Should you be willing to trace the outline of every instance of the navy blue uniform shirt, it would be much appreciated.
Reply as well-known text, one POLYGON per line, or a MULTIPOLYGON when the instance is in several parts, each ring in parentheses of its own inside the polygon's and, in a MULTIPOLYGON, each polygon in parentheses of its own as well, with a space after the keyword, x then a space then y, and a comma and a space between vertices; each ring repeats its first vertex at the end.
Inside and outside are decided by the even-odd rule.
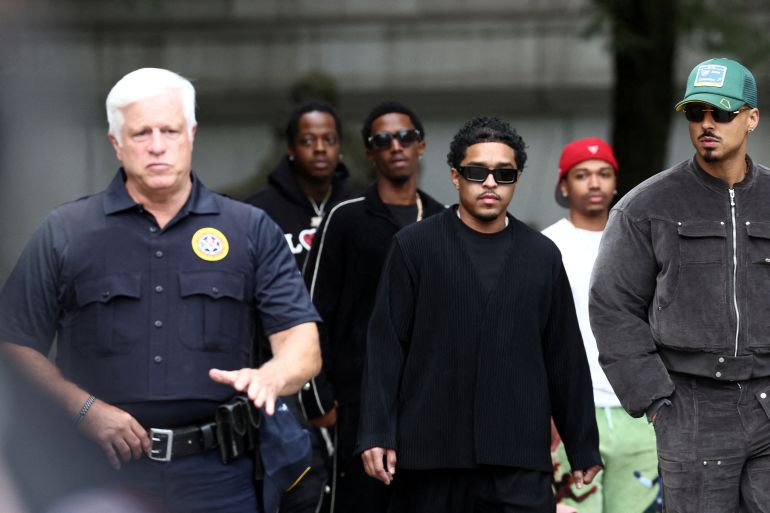
MULTIPOLYGON (((233 395, 233 388, 210 381, 209 368, 234 369, 251 366, 257 322, 269 335, 306 322, 319 321, 281 230, 263 211, 207 190, 194 175, 191 195, 179 213, 163 229, 127 194, 122 169, 105 191, 53 209, 32 237, 0 294, 0 340, 28 346, 47 355, 55 335, 58 341, 57 363, 65 377, 101 399, 131 411, 131 405, 170 404, 216 405, 233 395)), ((206 411, 192 411, 189 417, 208 416, 206 411)))

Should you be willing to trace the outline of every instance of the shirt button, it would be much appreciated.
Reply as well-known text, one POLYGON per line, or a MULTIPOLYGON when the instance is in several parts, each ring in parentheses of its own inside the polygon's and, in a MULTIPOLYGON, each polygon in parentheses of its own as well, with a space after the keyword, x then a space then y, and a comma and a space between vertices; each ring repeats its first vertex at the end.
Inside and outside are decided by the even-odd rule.
POLYGON ((161 320, 158 320, 154 321, 154 326, 157 328, 159 328, 163 326, 163 322, 161 320))
POLYGON ((305 383, 302 388, 303 388, 304 391, 309 391, 311 387, 310 383, 308 382, 309 383, 305 383))
POLYGON ((748 221, 744 224, 747 226, 749 226, 751 224, 750 221, 748 221))
POLYGON ((149 229, 150 232, 153 233, 157 232, 157 227, 154 226, 150 226, 149 229))
POLYGON ((708 462, 707 461, 703 461, 703 465, 706 466, 708 465, 708 462))
POLYGON ((109 290, 102 292, 102 297, 105 298, 109 297, 111 293, 109 290))
POLYGON ((766 399, 767 395, 765 392, 763 392, 760 394, 760 398, 762 399, 766 399))
POLYGON ((163 359, 163 357, 159 355, 155 355, 153 359, 155 363, 162 363, 163 359))
POLYGON ((722 376, 722 373, 718 371, 715 374, 716 377, 718 378, 722 376))
POLYGON ((217 294, 219 293, 219 289, 216 287, 212 287, 212 293, 217 294))
POLYGON ((724 363, 725 360, 724 357, 719 357, 718 360, 719 363, 724 363))
POLYGON ((156 293, 162 293, 164 290, 163 286, 159 285, 156 285, 154 289, 156 293))
POLYGON ((155 256, 158 258, 162 258, 163 256, 163 251, 159 250, 158 249, 155 253, 155 256))

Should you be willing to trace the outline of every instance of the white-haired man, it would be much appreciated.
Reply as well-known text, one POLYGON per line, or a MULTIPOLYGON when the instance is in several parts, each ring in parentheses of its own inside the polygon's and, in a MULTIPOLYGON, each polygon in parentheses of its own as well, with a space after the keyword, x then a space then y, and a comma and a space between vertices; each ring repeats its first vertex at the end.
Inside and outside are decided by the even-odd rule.
POLYGON ((248 447, 254 443, 242 428, 250 409, 231 401, 234 391, 246 392, 255 405, 273 413, 277 396, 294 392, 321 368, 315 312, 281 231, 262 211, 208 191, 190 169, 195 129, 195 90, 187 80, 168 70, 144 68, 125 75, 107 96, 109 136, 122 167, 105 191, 56 208, 33 236, 0 294, 0 340, 6 341, 9 353, 63 403, 85 434, 98 442, 115 468, 124 467, 129 480, 142 491, 161 500, 161 506, 168 511, 259 512, 253 480, 254 460, 248 447), (269 337, 274 357, 258 369, 251 368, 253 339, 258 320, 269 337), (46 358, 55 335, 59 344, 56 365, 46 358))

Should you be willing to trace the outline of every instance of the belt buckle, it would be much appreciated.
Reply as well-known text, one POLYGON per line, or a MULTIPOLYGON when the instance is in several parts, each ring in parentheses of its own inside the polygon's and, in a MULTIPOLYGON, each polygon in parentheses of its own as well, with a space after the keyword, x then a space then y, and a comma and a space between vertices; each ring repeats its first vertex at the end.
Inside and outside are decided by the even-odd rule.
POLYGON ((152 443, 151 447, 147 454, 149 458, 156 461, 167 462, 171 461, 174 434, 172 429, 165 429, 151 428, 150 432, 152 443), (156 449, 156 442, 160 444, 165 443, 165 447, 156 449))

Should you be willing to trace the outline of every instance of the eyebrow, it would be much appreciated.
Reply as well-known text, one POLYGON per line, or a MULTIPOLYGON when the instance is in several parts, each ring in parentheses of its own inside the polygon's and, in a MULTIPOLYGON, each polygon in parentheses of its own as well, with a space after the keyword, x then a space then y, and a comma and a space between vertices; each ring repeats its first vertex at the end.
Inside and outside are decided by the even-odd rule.
POLYGON ((492 165, 491 167, 485 162, 476 161, 472 161, 460 166, 475 166, 486 167, 492 169, 506 166, 508 167, 515 168, 515 163, 511 162, 502 161, 492 165))

